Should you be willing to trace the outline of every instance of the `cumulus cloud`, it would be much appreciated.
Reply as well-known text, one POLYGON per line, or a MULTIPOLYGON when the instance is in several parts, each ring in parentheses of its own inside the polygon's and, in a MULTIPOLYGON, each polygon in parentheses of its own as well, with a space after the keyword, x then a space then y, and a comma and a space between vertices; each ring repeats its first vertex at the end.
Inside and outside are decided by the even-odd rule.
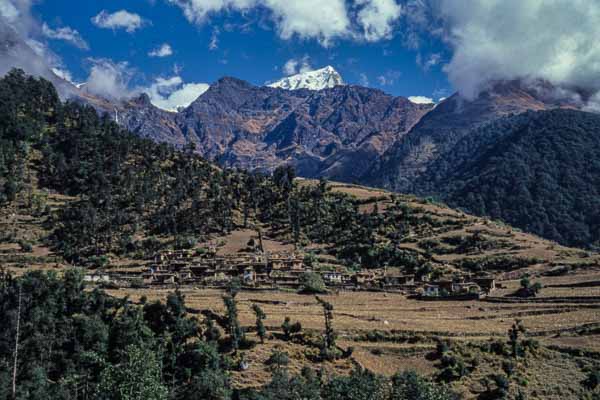
POLYGON ((321 0, 313 0, 295 1, 291 2, 284 0, 266 0, 266 6, 273 11, 273 18, 276 22, 279 34, 284 39, 289 39, 295 35, 301 38, 317 38, 324 46, 328 46, 334 38, 347 35, 350 28, 350 22, 345 5, 344 0, 328 0, 326 3, 321 0))
POLYGON ((79 32, 69 27, 62 27, 54 29, 50 28, 46 23, 43 23, 42 28, 42 32, 44 36, 50 39, 58 40, 62 40, 68 42, 77 47, 83 50, 89 50, 89 46, 85 40, 81 36, 79 32))
POLYGON ((589 0, 523 0, 517 1, 495 0, 433 0, 436 17, 442 21, 444 31, 443 38, 451 45, 454 54, 445 69, 453 85, 467 98, 475 97, 491 81, 522 78, 543 79, 557 85, 584 88, 595 91, 600 90, 600 40, 600 2, 589 0))
POLYGON ((129 83, 134 72, 127 62, 114 62, 108 59, 89 59, 88 61, 92 64, 88 78, 86 82, 85 89, 90 92, 108 99, 121 99, 130 97, 134 94, 129 89, 129 83))
POLYGON ((289 39, 295 36, 302 38, 316 38, 323 46, 328 46, 335 38, 347 36, 351 33, 351 23, 344 0, 308 0, 298 1, 276 0, 168 0, 182 9, 185 16, 191 22, 202 24, 213 14, 224 11, 233 11, 244 12, 259 7, 268 10, 271 19, 275 24, 279 36, 284 39, 289 39))
POLYGON ((221 12, 236 12, 247 13, 254 9, 267 10, 267 17, 273 22, 280 37, 287 40, 293 37, 304 39, 310 38, 318 40, 323 46, 330 46, 335 39, 346 38, 373 42, 392 37, 395 25, 403 14, 403 7, 395 0, 355 0, 351 1, 343 0, 304 0, 300 1, 274 0, 167 0, 171 3, 180 7, 189 21, 198 24, 204 24, 211 16, 221 12))
POLYGON ((183 79, 179 76, 174 76, 170 78, 157 78, 150 87, 142 90, 148 94, 153 104, 158 107, 170 111, 176 111, 182 107, 186 107, 195 100, 209 88, 209 85, 205 83, 184 83, 183 79))
POLYGON ((357 15, 357 21, 362 26, 364 38, 368 41, 372 42, 390 38, 392 35, 394 24, 402 14, 402 7, 393 0, 357 0, 356 4, 362 7, 357 15))
POLYGON ((154 49, 148 53, 148 56, 153 57, 163 58, 166 57, 171 56, 173 53, 172 47, 167 43, 165 43, 160 46, 159 47, 154 49))
POLYGON ((309 56, 305 55, 305 56, 299 59, 295 58, 290 59, 286 62, 282 68, 283 73, 287 76, 295 75, 295 74, 307 72, 312 70, 309 56))
POLYGON ((433 99, 425 96, 409 96, 408 99, 410 101, 413 103, 418 104, 434 104, 435 102, 433 99))
POLYGON ((145 20, 138 14, 129 12, 125 10, 120 10, 113 13, 110 13, 105 10, 103 10, 91 19, 92 23, 98 27, 108 29, 123 29, 132 34, 136 30, 142 28, 145 22, 145 20))

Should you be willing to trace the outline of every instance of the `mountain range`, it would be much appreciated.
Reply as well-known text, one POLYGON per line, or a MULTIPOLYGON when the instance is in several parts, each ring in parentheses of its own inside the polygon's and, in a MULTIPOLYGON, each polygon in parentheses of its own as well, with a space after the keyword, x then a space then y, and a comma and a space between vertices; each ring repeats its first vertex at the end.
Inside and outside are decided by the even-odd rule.
POLYGON ((153 105, 147 94, 120 100, 106 99, 89 92, 84 85, 77 87, 59 77, 24 43, 15 36, 0 47, 1 54, 19 67, 24 59, 38 57, 38 62, 27 72, 48 77, 65 97, 93 106, 100 114, 108 114, 121 125, 139 136, 182 148, 192 145, 197 153, 225 167, 271 172, 281 165, 293 165, 300 176, 350 182, 437 198, 476 214, 491 216, 564 244, 583 246, 600 244, 600 216, 597 212, 595 174, 580 179, 584 171, 595 171, 600 132, 597 115, 585 112, 585 90, 567 91, 543 81, 519 80, 494 82, 474 99, 466 99, 457 93, 437 104, 424 104, 405 97, 395 97, 376 89, 344 84, 342 77, 331 67, 302 72, 266 86, 259 86, 231 77, 221 78, 191 104, 177 112, 166 111, 153 105), (523 179, 515 181, 511 174, 519 174, 523 179), (511 190, 518 190, 520 194, 512 197, 511 190), (553 159, 552 163, 541 162, 546 158, 553 159))
POLYGON ((225 77, 216 82, 194 102, 177 114, 154 107, 146 94, 116 104, 86 94, 77 97, 93 105, 101 112, 115 114, 121 124, 141 136, 180 147, 193 142, 198 153, 224 166, 269 172, 284 164, 292 164, 301 176, 312 178, 321 177, 347 182, 357 182, 404 192, 417 191, 414 183, 438 157, 451 150, 458 141, 480 126, 501 118, 531 110, 538 111, 559 108, 579 109, 583 105, 572 97, 557 97, 552 87, 542 82, 498 82, 473 100, 468 100, 456 94, 438 104, 417 104, 404 97, 394 97, 376 89, 350 85, 327 86, 327 78, 320 81, 324 89, 316 90, 301 88, 290 90, 277 87, 257 86, 235 78, 225 77))
POLYGON ((76 98, 92 105, 101 112, 109 113, 117 118, 119 123, 140 136, 181 147, 192 142, 198 153, 224 166, 255 170, 270 171, 283 164, 292 164, 303 177, 324 177, 344 181, 359 180, 378 159, 400 138, 408 132, 432 108, 433 104, 416 104, 403 97, 394 97, 379 90, 351 85, 338 85, 320 90, 300 89, 292 90, 254 85, 235 78, 225 77, 216 82, 191 105, 177 113, 162 110, 152 105, 148 96, 143 94, 136 98, 116 103, 83 93, 76 98))

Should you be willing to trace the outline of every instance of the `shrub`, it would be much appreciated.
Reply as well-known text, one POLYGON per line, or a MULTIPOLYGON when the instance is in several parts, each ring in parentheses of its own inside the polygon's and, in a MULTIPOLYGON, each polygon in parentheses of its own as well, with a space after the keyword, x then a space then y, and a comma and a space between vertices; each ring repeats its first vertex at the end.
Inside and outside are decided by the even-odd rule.
POLYGON ((33 251, 33 246, 28 242, 23 240, 19 240, 18 245, 19 243, 20 249, 23 252, 29 253, 33 251))
POLYGON ((442 369, 439 375, 439 380, 446 382, 450 382, 461 378, 467 375, 468 371, 463 359, 459 356, 455 354, 447 353, 442 356, 441 363, 442 369))
POLYGON ((591 390, 595 390, 599 385, 600 387, 600 369, 598 368, 594 368, 588 372, 586 379, 583 381, 583 385, 588 389, 591 390))
POLYGON ((177 236, 175 240, 174 246, 176 250, 180 250, 191 249, 197 244, 197 242, 196 238, 189 236, 177 236))
POLYGON ((317 294, 326 293, 327 290, 322 278, 319 274, 312 272, 306 272, 300 275, 300 281, 301 293, 312 294, 317 294))
POLYGON ((293 335, 300 333, 302 329, 301 323, 298 321, 292 324, 290 319, 289 317, 285 317, 284 321, 281 327, 283 331, 285 340, 289 340, 291 339, 293 335))
POLYGON ((149 237, 142 242, 142 246, 147 252, 152 253, 157 252, 161 247, 161 242, 155 237, 149 237))
POLYGON ((271 365, 279 367, 288 365, 290 360, 289 359, 287 352, 282 351, 275 349, 274 349, 269 357, 266 362, 267 365, 271 365))
POLYGON ((395 374, 392 379, 392 392, 390 398, 392 400, 453 400, 459 397, 445 386, 439 384, 435 384, 422 377, 412 370, 395 374))
POLYGON ((502 368, 508 377, 511 377, 513 374, 515 370, 515 365, 513 362, 509 361, 504 361, 502 364, 502 368))
POLYGON ((109 262, 109 258, 106 256, 94 256, 89 258, 88 257, 87 264, 88 266, 94 269, 99 269, 103 268, 107 266, 109 262))

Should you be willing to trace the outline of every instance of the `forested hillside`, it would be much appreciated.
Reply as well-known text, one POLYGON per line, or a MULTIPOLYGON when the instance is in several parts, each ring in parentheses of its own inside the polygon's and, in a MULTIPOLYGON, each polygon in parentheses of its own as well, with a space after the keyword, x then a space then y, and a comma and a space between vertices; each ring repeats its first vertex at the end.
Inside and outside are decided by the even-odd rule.
MULTIPOLYGON (((213 234, 225 234, 239 227, 269 230, 293 244, 326 243, 332 246, 332 253, 348 265, 375 267, 386 263, 418 268, 428 261, 399 247, 402 238, 433 227, 456 226, 456 221, 439 221, 427 216, 416 215, 399 199, 381 212, 367 213, 359 211, 360 201, 342 193, 331 192, 324 180, 319 185, 297 185, 293 168, 281 167, 271 175, 219 169, 196 155, 191 147, 182 151, 139 138, 125 131, 107 118, 99 118, 93 108, 74 103, 61 103, 49 82, 26 77, 16 70, 0 81, 1 93, 3 156, 0 162, 0 184, 3 207, 24 206, 29 212, 45 219, 51 233, 45 240, 67 261, 81 265, 95 265, 99 257, 132 254, 150 257, 163 246, 182 248, 207 239, 213 234), (70 196, 64 206, 51 210, 37 188, 70 196)), ((2 241, 14 240, 8 231, 2 241)))
POLYGON ((436 194, 452 206, 461 207, 470 212, 505 221, 512 225, 561 243, 574 246, 599 246, 600 235, 600 115, 570 110, 554 110, 550 111, 529 112, 490 124, 469 135, 429 168, 426 175, 419 179, 416 185, 420 193, 436 194))

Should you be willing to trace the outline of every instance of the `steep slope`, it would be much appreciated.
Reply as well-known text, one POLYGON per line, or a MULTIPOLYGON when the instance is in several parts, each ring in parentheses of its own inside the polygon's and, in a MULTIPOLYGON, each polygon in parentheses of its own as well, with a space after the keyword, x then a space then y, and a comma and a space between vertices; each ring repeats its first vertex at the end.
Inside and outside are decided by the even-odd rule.
POLYGON ((169 144, 178 148, 182 148, 187 142, 178 122, 179 117, 177 113, 167 111, 154 106, 151 102, 147 94, 141 94, 138 96, 130 99, 114 100, 109 100, 83 90, 78 90, 69 100, 93 106, 100 115, 107 114, 113 120, 126 129, 143 138, 147 138, 156 142, 169 144))
POLYGON ((307 89, 314 90, 320 90, 328 88, 332 88, 339 85, 344 85, 343 77, 331 66, 328 66, 323 68, 311 71, 304 72, 287 77, 268 85, 269 87, 278 88, 289 90, 307 89))
POLYGON ((598 245, 600 238, 600 155, 600 115, 571 110, 553 110, 538 112, 530 112, 503 120, 480 129, 458 142, 452 151, 437 159, 428 171, 416 181, 415 187, 421 194, 437 194, 451 205, 462 207, 471 212, 502 220, 528 231, 565 244, 576 246, 598 245))
POLYGON ((556 96, 556 90, 541 81, 534 84, 518 81, 510 81, 497 84, 474 100, 467 100, 456 94, 437 105, 433 111, 429 113, 401 140, 394 144, 362 180, 364 183, 399 191, 414 191, 413 182, 438 158, 448 153, 459 140, 473 132, 478 127, 508 115, 518 114, 531 110, 537 111, 562 107, 569 108, 576 108, 580 106, 575 99, 556 96))

